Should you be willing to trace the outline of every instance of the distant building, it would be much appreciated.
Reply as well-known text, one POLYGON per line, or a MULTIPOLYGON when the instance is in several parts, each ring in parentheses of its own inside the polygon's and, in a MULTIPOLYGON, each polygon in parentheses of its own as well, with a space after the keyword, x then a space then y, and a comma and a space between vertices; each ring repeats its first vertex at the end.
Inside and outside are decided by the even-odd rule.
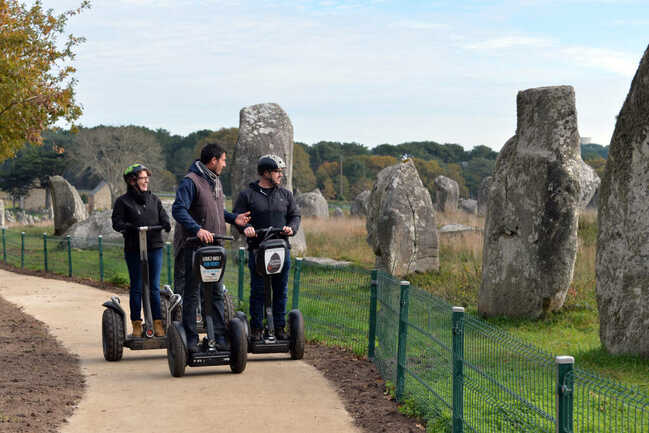
POLYGON ((80 195, 87 200, 86 206, 89 213, 98 210, 106 210, 112 208, 111 193, 108 184, 104 181, 100 181, 94 189, 90 190, 79 190, 80 195))
POLYGON ((590 144, 592 143, 592 137, 581 137, 580 139, 580 143, 581 145, 590 144))

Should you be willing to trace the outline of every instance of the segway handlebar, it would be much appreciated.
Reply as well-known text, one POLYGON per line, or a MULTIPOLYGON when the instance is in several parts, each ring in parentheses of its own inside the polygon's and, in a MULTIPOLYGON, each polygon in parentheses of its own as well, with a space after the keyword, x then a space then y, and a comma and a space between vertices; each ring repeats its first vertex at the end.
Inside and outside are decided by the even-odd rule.
POLYGON ((161 230, 164 228, 160 225, 154 225, 152 226, 144 226, 136 227, 137 230, 142 231, 161 230))
MULTIPOLYGON (((212 237, 213 237, 213 241, 220 240, 233 240, 235 239, 231 236, 227 235, 222 235, 214 233, 211 233, 212 237)), ((196 236, 191 236, 193 237, 188 237, 185 242, 198 242, 196 241, 203 242, 196 236)))
MULTIPOLYGON (((271 227, 273 226, 265 228, 255 229, 255 233, 256 233, 258 237, 262 237, 264 239, 276 234, 283 234, 283 227, 271 227)), ((289 236, 287 235, 282 235, 285 236, 289 236)), ((293 235, 295 234, 294 232, 293 235)))

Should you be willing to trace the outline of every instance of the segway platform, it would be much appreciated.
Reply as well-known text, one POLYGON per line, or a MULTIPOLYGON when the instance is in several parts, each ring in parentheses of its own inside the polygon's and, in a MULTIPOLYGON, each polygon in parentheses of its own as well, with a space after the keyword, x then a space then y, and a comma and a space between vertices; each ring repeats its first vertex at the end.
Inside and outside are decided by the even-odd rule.
POLYGON ((156 336, 150 338, 142 337, 141 338, 135 337, 129 335, 125 340, 123 346, 133 350, 163 349, 167 348, 167 341, 166 337, 154 337, 156 336))

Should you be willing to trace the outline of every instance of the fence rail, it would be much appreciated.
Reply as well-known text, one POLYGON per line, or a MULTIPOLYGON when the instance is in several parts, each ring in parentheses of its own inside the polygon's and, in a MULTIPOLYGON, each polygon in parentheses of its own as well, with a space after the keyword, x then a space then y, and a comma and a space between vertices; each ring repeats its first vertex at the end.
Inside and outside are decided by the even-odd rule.
MULTIPOLYGON (((649 394, 575 367, 572 357, 552 355, 464 311, 427 292, 376 269, 370 273, 360 268, 324 266, 300 259, 292 261, 293 278, 289 283, 289 304, 303 312, 308 339, 346 348, 373 361, 384 379, 394 384, 396 397, 401 402, 407 401, 441 432, 577 432, 588 433, 611 432, 649 433, 649 394)), ((20 233, 2 228, 2 261, 12 266, 123 284, 129 283, 121 242, 108 242, 99 237, 92 241, 62 237, 20 233)), ((226 269, 224 282, 244 307, 248 302, 249 275, 245 270, 246 253, 241 249, 227 252, 234 264, 226 269)), ((173 282, 172 247, 166 244, 161 281, 173 282)))

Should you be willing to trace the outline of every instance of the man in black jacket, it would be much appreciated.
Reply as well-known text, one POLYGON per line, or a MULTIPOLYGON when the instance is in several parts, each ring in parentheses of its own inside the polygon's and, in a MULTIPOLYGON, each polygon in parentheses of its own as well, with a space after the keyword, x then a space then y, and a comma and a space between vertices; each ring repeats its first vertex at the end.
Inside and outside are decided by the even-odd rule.
MULTIPOLYGON (((254 250, 258 247, 260 240, 256 235, 255 229, 274 227, 283 228, 282 234, 287 237, 295 234, 299 228, 301 218, 299 210, 295 202, 292 192, 280 186, 285 166, 284 162, 278 155, 264 155, 258 161, 257 169, 259 178, 256 182, 250 183, 248 188, 240 192, 234 207, 233 212, 250 212, 250 221, 244 229, 239 228, 247 237, 249 256, 249 267, 251 278, 250 313, 251 319, 251 331, 253 339, 261 341, 262 335, 264 293, 264 279, 255 273, 254 250)), ((286 319, 286 307, 288 292, 288 282, 290 263, 290 253, 287 248, 284 267, 282 272, 271 277, 273 293, 273 315, 275 336, 279 339, 288 339, 285 329, 286 319)))

